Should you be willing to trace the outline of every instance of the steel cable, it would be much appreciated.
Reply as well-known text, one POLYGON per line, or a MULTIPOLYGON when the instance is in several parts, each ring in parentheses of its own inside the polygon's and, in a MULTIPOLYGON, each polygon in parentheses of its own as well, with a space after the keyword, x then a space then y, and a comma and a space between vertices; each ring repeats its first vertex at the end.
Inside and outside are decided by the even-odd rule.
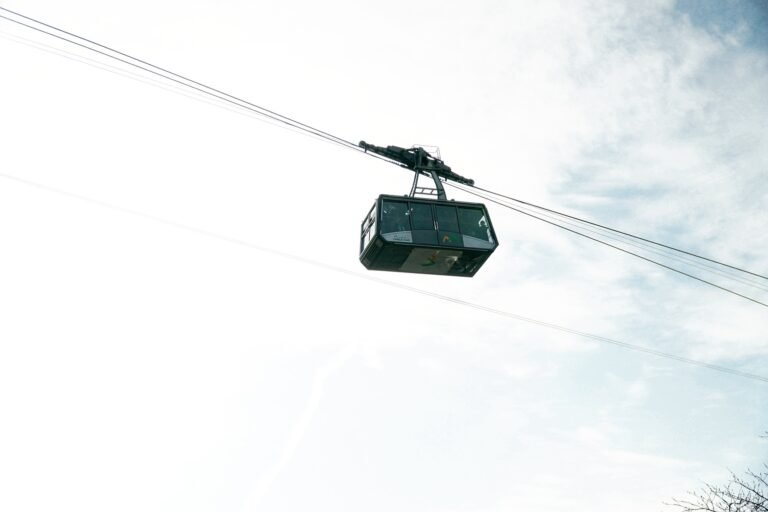
POLYGON ((487 200, 541 221, 586 238, 609 247, 636 257, 671 271, 682 275, 729 293, 740 297, 764 307, 768 308, 768 304, 694 275, 649 258, 578 231, 549 220, 543 218, 531 213, 509 205, 485 195, 463 188, 456 184, 449 184, 454 187, 475 196, 487 200))

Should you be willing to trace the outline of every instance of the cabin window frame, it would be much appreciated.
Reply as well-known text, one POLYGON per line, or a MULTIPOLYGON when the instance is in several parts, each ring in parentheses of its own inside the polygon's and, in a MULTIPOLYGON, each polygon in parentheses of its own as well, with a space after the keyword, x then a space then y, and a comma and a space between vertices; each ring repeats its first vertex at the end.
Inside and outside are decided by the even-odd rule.
POLYGON ((385 198, 381 202, 379 225, 379 233, 383 235, 391 233, 395 233, 412 230, 409 212, 410 207, 408 199, 402 200, 398 200, 385 198), (405 208, 400 219, 395 219, 394 212, 387 212, 386 207, 395 204, 401 205, 405 208), (391 229, 390 222, 394 222, 394 225, 397 229, 391 229), (397 222, 401 220, 401 224, 397 222), (406 229, 399 229, 404 227, 406 229))

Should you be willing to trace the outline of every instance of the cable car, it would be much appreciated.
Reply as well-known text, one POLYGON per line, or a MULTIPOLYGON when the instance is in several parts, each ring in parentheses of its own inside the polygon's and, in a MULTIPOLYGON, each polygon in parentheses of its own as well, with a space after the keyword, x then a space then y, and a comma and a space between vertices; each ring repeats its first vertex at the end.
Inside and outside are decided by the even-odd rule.
POLYGON ((361 223, 360 261, 368 270, 374 270, 471 277, 477 272, 499 245, 486 207, 480 203, 447 200, 440 178, 452 180, 471 185, 475 182, 455 174, 438 158, 434 157, 422 148, 405 149, 394 146, 380 147, 361 142, 360 146, 397 162, 416 173, 409 196, 380 195, 361 223), (418 180, 421 175, 428 175, 434 180, 435 188, 418 187, 418 180))

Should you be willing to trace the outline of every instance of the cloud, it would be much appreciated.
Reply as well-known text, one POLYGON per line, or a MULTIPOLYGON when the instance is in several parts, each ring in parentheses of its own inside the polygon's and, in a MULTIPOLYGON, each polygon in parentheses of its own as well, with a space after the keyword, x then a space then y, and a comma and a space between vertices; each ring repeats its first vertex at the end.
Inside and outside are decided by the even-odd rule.
MULTIPOLYGON (((729 40, 727 33, 713 33, 694 25, 669 2, 658 2, 637 10, 627 4, 597 6, 584 17, 587 30, 572 31, 574 64, 570 69, 567 84, 584 121, 574 150, 575 158, 559 164, 565 179, 555 192, 558 202, 573 205, 588 218, 610 221, 610 225, 756 270, 768 268, 768 236, 764 213, 768 206, 768 133, 765 129, 768 107, 763 91, 768 90, 768 55, 729 40)), ((657 269, 628 262, 625 256, 600 265, 608 279, 591 276, 601 294, 612 283, 617 287, 633 273, 635 283, 625 296, 620 309, 633 312, 635 322, 642 317, 654 320, 650 331, 674 330, 685 350, 708 357, 764 355, 768 323, 760 307, 737 299, 730 299, 721 292, 703 289, 701 284, 660 273, 657 269)), ((765 298, 765 294, 747 287, 751 295, 765 298)), ((573 274, 557 277, 578 280, 573 274)))

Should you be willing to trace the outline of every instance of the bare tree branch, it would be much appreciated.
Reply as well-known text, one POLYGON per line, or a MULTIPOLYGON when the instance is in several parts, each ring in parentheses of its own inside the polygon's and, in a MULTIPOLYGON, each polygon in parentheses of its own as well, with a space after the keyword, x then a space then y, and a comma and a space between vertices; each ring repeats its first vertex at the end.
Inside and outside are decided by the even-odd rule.
POLYGON ((666 505, 675 507, 684 512, 768 512, 768 465, 764 465, 761 472, 747 471, 746 477, 740 477, 731 472, 731 480, 723 486, 717 486, 707 483, 702 490, 688 493, 688 497, 684 499, 675 499, 666 505))

